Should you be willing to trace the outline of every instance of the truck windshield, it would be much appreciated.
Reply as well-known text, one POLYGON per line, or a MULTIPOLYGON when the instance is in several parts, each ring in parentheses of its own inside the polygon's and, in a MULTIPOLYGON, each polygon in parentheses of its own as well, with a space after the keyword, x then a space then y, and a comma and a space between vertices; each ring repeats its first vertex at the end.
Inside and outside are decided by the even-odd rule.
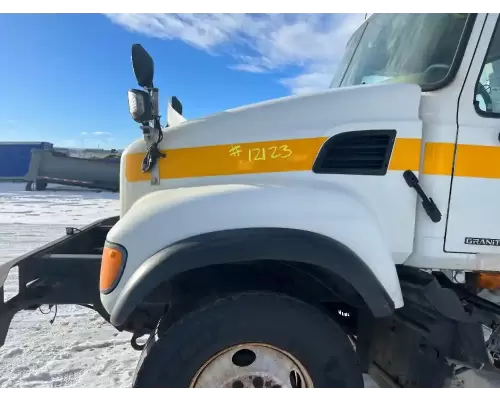
POLYGON ((423 90, 433 90, 442 85, 451 77, 454 63, 459 63, 459 50, 466 39, 465 34, 469 14, 449 14, 377 14, 370 17, 353 35, 349 41, 343 58, 340 63, 335 77, 332 82, 331 87, 339 87, 382 82, 405 82, 419 84, 423 90))

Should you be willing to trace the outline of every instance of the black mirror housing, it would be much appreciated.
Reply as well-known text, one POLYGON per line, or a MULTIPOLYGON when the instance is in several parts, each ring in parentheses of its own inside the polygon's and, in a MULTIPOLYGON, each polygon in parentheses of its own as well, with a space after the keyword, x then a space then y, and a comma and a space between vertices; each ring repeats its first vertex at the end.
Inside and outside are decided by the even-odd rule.
POLYGON ((153 88, 154 66, 153 60, 147 51, 139 44, 133 44, 132 47, 132 61, 134 73, 139 86, 150 89, 153 88))

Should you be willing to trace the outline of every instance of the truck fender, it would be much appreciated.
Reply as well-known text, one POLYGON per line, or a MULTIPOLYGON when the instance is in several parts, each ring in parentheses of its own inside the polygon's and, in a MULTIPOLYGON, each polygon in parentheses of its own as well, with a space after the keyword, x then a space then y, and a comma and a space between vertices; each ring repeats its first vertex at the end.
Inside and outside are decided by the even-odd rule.
POLYGON ((224 264, 260 260, 275 260, 313 264, 321 269, 323 276, 334 275, 351 284, 360 295, 374 315, 378 317, 389 316, 394 310, 394 303, 368 266, 347 247, 335 240, 313 232, 282 228, 249 228, 206 233, 192 237, 171 245, 160 251, 143 263, 128 282, 121 293, 111 315, 111 322, 116 325, 122 324, 138 304, 161 282, 168 281, 182 273, 209 265, 224 264))
POLYGON ((403 304, 400 285, 390 249, 370 208, 356 195, 339 185, 298 185, 293 186, 263 185, 219 185, 158 191, 143 197, 123 216, 108 234, 107 241, 124 246, 128 252, 128 259, 120 281, 112 293, 101 295, 102 303, 111 316, 111 322, 117 326, 123 324, 129 315, 156 286, 188 270, 216 264, 268 259, 309 263, 346 280, 355 289, 376 316, 386 316, 403 304))

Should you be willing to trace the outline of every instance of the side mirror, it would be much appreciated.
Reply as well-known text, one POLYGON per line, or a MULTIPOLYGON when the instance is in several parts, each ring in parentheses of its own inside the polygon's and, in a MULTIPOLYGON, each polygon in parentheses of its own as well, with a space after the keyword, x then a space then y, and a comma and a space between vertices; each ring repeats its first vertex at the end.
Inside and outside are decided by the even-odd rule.
POLYGON ((128 92, 128 97, 129 111, 134 121, 140 123, 152 120, 153 118, 153 111, 152 107, 151 96, 146 92, 141 90, 135 89, 130 89, 128 92))
POLYGON ((154 63, 151 57, 145 49, 139 44, 132 44, 132 61, 134 73, 137 81, 140 86, 144 88, 153 88, 154 67, 154 63))

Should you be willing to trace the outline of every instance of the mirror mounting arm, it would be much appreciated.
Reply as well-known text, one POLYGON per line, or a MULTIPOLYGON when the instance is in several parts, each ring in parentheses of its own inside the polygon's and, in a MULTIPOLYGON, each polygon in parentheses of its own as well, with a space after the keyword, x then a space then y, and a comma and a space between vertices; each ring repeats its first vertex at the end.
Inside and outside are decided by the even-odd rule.
POLYGON ((160 122, 159 109, 159 90, 153 87, 150 91, 150 93, 152 100, 152 104, 153 126, 143 127, 144 139, 147 145, 148 150, 142 164, 142 172, 152 172, 153 168, 157 165, 158 160, 167 156, 158 149, 158 145, 163 139, 163 134, 160 122))
POLYGON ((152 109, 152 114, 155 119, 158 118, 159 120, 159 92, 158 88, 152 88, 150 93, 151 93, 152 101, 152 105, 153 111, 152 109))

